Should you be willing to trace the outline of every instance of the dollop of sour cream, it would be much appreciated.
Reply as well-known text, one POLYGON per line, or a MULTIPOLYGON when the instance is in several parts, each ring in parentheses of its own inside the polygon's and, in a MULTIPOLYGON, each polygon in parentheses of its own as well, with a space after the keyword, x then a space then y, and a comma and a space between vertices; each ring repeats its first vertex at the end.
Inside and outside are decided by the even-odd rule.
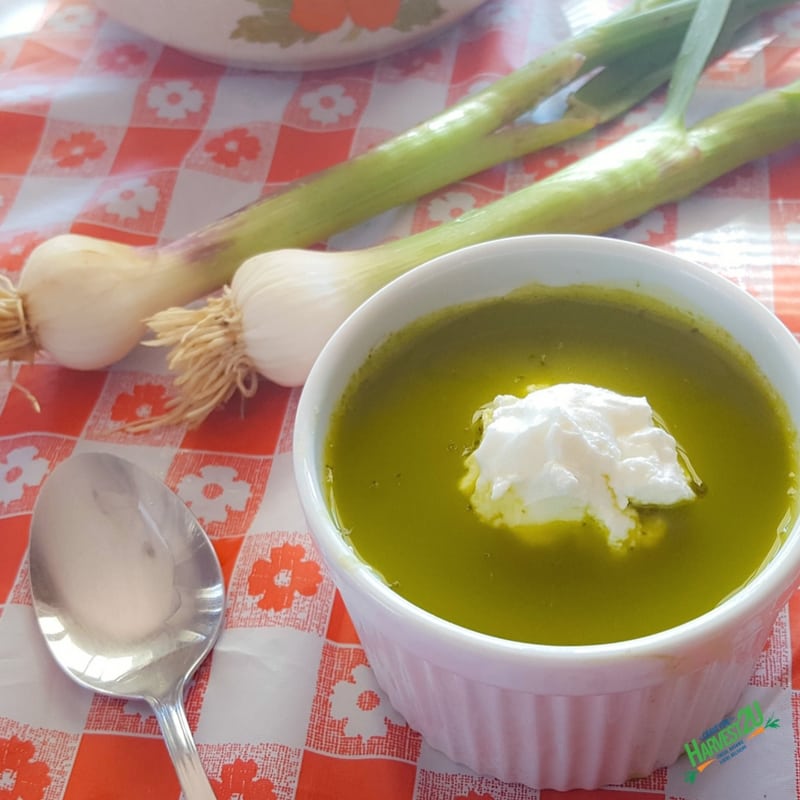
POLYGON ((541 388, 531 387, 525 396, 501 395, 475 413, 482 423, 481 441, 465 460, 467 471, 460 488, 469 496, 473 510, 491 525, 530 532, 538 524, 592 518, 607 531, 609 545, 620 549, 640 531, 637 506, 669 506, 690 501, 696 496, 689 478, 682 467, 675 438, 655 421, 653 411, 646 398, 625 396, 606 389, 584 384, 566 383, 541 388))

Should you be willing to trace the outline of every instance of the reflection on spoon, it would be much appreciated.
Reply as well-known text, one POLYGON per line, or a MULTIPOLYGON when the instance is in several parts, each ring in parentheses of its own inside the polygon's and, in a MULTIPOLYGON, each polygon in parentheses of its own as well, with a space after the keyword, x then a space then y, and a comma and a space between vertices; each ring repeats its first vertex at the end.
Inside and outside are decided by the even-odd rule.
POLYGON ((30 543, 30 575, 34 609, 42 632, 55 660, 77 682, 100 693, 147 700, 155 711, 187 800, 215 797, 202 768, 185 716, 182 698, 184 686, 214 644, 221 628, 224 606, 224 586, 219 562, 206 534, 180 499, 157 479, 124 459, 106 453, 85 453, 71 457, 57 467, 41 489, 32 517, 30 543))

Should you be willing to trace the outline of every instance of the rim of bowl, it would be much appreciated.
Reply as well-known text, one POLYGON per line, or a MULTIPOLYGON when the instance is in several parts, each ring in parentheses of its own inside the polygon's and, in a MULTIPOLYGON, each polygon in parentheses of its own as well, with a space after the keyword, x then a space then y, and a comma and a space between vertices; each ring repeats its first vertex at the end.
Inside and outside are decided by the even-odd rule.
MULTIPOLYGON (((795 509, 796 517, 781 547, 747 582, 712 609, 684 623, 637 638, 599 644, 555 645, 511 640, 469 629, 424 609, 392 590, 343 538, 329 510, 316 457, 315 443, 319 400, 327 396, 326 385, 342 372, 335 352, 350 342, 357 342, 362 321, 386 302, 397 303, 396 292, 413 288, 430 273, 443 271, 445 264, 456 270, 460 260, 485 250, 494 250, 497 257, 511 251, 553 247, 576 253, 587 248, 636 252, 654 269, 680 270, 685 277, 724 295, 729 306, 742 308, 754 316, 785 362, 795 358, 800 366, 800 343, 771 311, 735 283, 684 257, 646 245, 600 236, 581 234, 533 234, 506 238, 470 245, 435 258, 394 279, 359 306, 336 331, 318 357, 303 388, 296 412, 293 447, 294 472, 301 504, 316 543, 328 564, 346 563, 349 569, 333 570, 414 629, 477 656, 488 647, 517 664, 534 655, 554 667, 560 664, 575 666, 577 658, 584 656, 588 663, 615 661, 621 657, 676 655, 748 619, 755 610, 773 605, 779 610, 779 601, 800 575, 800 500, 795 509)), ((800 398, 795 435, 800 437, 800 398)), ((385 337, 370 340, 370 348, 379 344, 385 337)), ((348 371, 344 385, 353 375, 348 371)), ((454 301, 453 307, 467 301, 454 301)))
POLYGON ((246 11, 233 4, 218 3, 222 10, 210 16, 209 8, 214 3, 192 3, 194 14, 193 23, 187 26, 183 13, 189 5, 189 0, 182 0, 177 8, 174 2, 166 21, 163 14, 155 18, 141 14, 140 5, 130 0, 95 0, 101 10, 111 18, 137 32, 200 59, 235 67, 294 72, 315 69, 327 70, 357 65, 392 56, 410 49, 458 24, 488 0, 460 0, 448 4, 439 17, 406 30, 392 25, 372 30, 358 25, 348 18, 338 29, 316 34, 309 40, 302 39, 288 45, 279 41, 253 42, 229 36, 224 26, 207 26, 221 18, 232 30, 240 15, 244 16, 246 11), (348 32, 357 32, 358 36, 342 36, 348 32))

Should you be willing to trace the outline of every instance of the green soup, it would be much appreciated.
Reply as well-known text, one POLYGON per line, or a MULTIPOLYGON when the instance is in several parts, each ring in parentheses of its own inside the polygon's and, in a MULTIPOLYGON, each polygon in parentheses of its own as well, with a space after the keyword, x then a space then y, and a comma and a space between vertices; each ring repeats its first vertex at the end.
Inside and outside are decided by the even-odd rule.
POLYGON ((592 644, 630 639, 675 626, 712 608, 748 581, 777 548, 794 514, 794 435, 784 410, 757 369, 720 334, 654 303, 646 308, 622 294, 553 289, 449 310, 390 338, 372 354, 350 384, 333 418, 325 452, 331 506, 357 552, 399 593, 424 609, 462 626, 504 638, 546 644, 592 644), (475 444, 474 411, 499 394, 525 395, 526 387, 567 382, 594 384, 629 396, 644 396, 685 451, 705 485, 705 494, 688 504, 658 511, 666 530, 655 544, 614 552, 593 522, 559 523, 538 543, 482 523, 457 485, 465 471, 464 457, 475 444))

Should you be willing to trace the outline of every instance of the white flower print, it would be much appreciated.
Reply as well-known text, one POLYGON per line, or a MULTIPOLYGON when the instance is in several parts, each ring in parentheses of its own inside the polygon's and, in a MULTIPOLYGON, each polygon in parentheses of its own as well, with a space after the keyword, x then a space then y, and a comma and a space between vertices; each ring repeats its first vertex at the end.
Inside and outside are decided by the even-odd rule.
POLYGON ((373 736, 385 736, 387 731, 387 720, 402 726, 406 721, 393 709, 375 680, 372 670, 367 665, 358 665, 350 672, 354 682, 346 680, 340 681, 334 686, 331 698, 331 716, 337 720, 345 720, 345 734, 350 737, 361 736, 365 741, 373 736))
POLYGON ((54 13, 47 22, 47 27, 55 29, 62 32, 68 33, 77 32, 94 24, 97 17, 96 11, 89 5, 78 5, 76 4, 63 7, 54 13))
POLYGON ((108 213, 119 216, 121 220, 132 219, 138 219, 142 211, 153 212, 157 205, 160 195, 159 189, 155 186, 149 184, 146 178, 141 177, 128 180, 103 194, 100 198, 100 202, 105 208, 108 213))
POLYGON ((237 479, 237 471, 232 467, 207 465, 201 469, 199 474, 188 474, 178 483, 177 492, 201 523, 224 522, 231 510, 240 511, 244 510, 251 495, 251 486, 249 482, 237 479))
POLYGON ((49 463, 47 459, 38 457, 39 451, 35 446, 23 446, 10 451, 5 461, 0 464, 0 502, 7 503, 21 499, 26 488, 40 485, 48 471, 49 463))
POLYGON ((562 167, 563 155, 554 154, 554 155, 544 157, 540 163, 540 167, 531 171, 532 177, 539 179, 557 170, 562 167))
POLYGON ((435 222, 445 222, 458 217, 465 212, 470 210, 475 207, 476 203, 475 198, 469 192, 451 191, 431 200, 428 206, 428 215, 431 220, 435 222))
POLYGON ((146 100, 148 107, 155 111, 156 115, 162 119, 175 120, 185 119, 189 114, 200 111, 203 107, 205 99, 203 92, 193 86, 189 80, 173 80, 152 86, 148 92, 146 100))
POLYGON ((347 94, 345 88, 338 84, 326 84, 311 92, 305 93, 300 100, 300 105, 307 110, 311 119, 321 123, 334 123, 343 117, 351 115, 356 109, 356 100, 347 94))

